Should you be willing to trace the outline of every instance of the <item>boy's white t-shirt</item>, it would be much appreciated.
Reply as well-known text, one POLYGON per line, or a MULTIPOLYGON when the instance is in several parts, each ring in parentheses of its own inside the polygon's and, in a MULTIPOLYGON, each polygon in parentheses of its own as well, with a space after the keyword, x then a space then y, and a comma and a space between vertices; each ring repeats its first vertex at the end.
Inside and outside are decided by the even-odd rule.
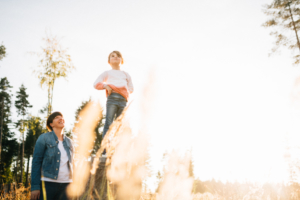
POLYGON ((120 70, 112 70, 114 69, 103 72, 100 76, 99 74, 99 76, 94 83, 94 88, 98 83, 111 84, 117 87, 126 87, 126 88, 131 94, 133 91, 133 84, 130 76, 127 72, 120 70))
POLYGON ((65 183, 72 182, 72 179, 70 179, 70 172, 68 164, 69 161, 67 153, 64 147, 63 146, 63 142, 58 140, 59 141, 58 146, 58 147, 60 151, 61 156, 60 160, 60 164, 58 176, 57 180, 45 177, 42 177, 41 180, 43 181, 54 182, 65 183))

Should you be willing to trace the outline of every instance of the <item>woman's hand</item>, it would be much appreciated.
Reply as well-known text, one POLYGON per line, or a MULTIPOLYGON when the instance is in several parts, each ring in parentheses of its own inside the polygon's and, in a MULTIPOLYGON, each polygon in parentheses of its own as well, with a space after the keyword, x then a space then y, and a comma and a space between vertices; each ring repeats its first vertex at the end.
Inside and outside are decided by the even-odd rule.
POLYGON ((108 92, 108 96, 109 95, 111 94, 113 90, 107 85, 106 84, 105 88, 108 92))
POLYGON ((31 200, 36 200, 40 198, 40 190, 33 190, 35 191, 31 191, 31 200))

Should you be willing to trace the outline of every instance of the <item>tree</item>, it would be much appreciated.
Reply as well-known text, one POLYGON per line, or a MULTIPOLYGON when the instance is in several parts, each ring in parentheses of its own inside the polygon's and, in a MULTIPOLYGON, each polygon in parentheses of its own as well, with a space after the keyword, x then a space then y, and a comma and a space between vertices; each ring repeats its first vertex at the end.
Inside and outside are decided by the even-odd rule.
POLYGON ((53 91, 55 82, 58 78, 62 77, 66 78, 69 73, 75 68, 71 60, 71 56, 67 54, 67 50, 62 48, 57 37, 49 36, 48 35, 43 39, 47 45, 42 48, 42 54, 38 54, 43 58, 40 61, 40 70, 34 71, 37 75, 40 81, 40 87, 46 86, 48 90, 47 116, 51 115, 52 109, 53 91))
POLYGON ((27 159, 27 165, 25 183, 25 187, 29 186, 28 185, 29 167, 30 161, 30 157, 33 156, 34 148, 37 138, 43 133, 47 132, 46 128, 44 128, 45 126, 45 121, 40 118, 41 117, 30 116, 30 117, 28 120, 28 126, 25 143, 25 150, 24 152, 27 159))
POLYGON ((11 110, 10 112, 11 102, 11 96, 9 89, 13 87, 11 86, 10 86, 9 82, 6 77, 0 79, 0 161, 1 179, 5 181, 3 182, 8 182, 12 180, 10 168, 14 156, 16 156, 17 152, 17 148, 18 144, 15 138, 15 136, 13 132, 11 132, 8 126, 11 122, 10 115, 11 117, 11 110))
POLYGON ((275 29, 269 34, 276 38, 275 46, 272 50, 272 53, 276 52, 279 48, 281 46, 287 47, 292 50, 299 49, 299 51, 294 57, 295 61, 294 64, 299 64, 300 62, 300 44, 299 40, 298 33, 300 26, 300 0, 273 0, 272 4, 265 5, 264 14, 272 17, 262 25, 266 27, 275 29))
POLYGON ((2 60, 6 55, 6 49, 4 45, 2 45, 4 44, 0 45, 0 60, 2 60))
MULTIPOLYGON (((105 119, 105 117, 102 117, 102 119, 99 119, 99 121, 95 129, 95 136, 96 134, 94 148, 93 147, 92 152, 91 154, 95 155, 100 147, 102 139, 103 128, 104 124, 103 119, 105 119), (102 127, 102 131, 101 129, 102 127)), ((87 101, 83 101, 82 103, 76 111, 75 114, 75 124, 81 120, 83 119, 79 118, 78 119, 80 111, 84 109, 84 107, 91 101, 90 99, 87 101)), ((76 135, 76 131, 75 129, 75 133, 76 135)))
POLYGON ((29 104, 28 97, 29 96, 26 92, 26 89, 23 84, 22 84, 19 91, 18 90, 15 103, 15 107, 17 108, 17 113, 22 116, 22 119, 17 122, 16 124, 20 131, 22 135, 22 144, 21 163, 21 175, 20 182, 23 183, 23 167, 24 149, 24 135, 25 131, 28 126, 28 123, 26 119, 25 121, 25 117, 27 114, 27 110, 33 106, 29 104))

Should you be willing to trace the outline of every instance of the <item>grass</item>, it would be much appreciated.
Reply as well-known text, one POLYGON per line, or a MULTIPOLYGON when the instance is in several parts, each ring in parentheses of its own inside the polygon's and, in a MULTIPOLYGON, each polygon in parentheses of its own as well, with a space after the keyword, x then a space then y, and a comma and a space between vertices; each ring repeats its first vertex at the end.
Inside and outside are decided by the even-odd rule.
POLYGON ((20 186, 15 186, 15 184, 11 184, 11 188, 13 188, 10 192, 5 194, 4 191, 1 191, 0 200, 29 200, 30 198, 31 193, 30 191, 30 187, 26 188, 24 186, 18 185, 20 186))
MULTIPOLYGON (((193 180, 189 173, 190 156, 186 156, 182 158, 175 154, 170 155, 169 161, 165 167, 165 171, 161 180, 159 189, 157 193, 152 193, 147 191, 143 191, 142 183, 147 177, 148 146, 148 138, 143 134, 147 128, 143 126, 137 136, 132 137, 131 129, 125 118, 127 108, 120 117, 113 123, 102 142, 101 147, 97 153, 93 163, 90 163, 91 167, 86 169, 87 178, 86 182, 78 182, 82 185, 84 192, 78 196, 73 198, 73 200, 94 200, 98 199, 103 200, 257 200, 300 200, 300 186, 298 183, 284 184, 271 184, 267 183, 260 185, 252 183, 222 183, 214 180, 208 181, 193 180), (108 156, 105 161, 101 161, 100 156, 105 146, 108 156)), ((1 193, 0 200, 24 200, 30 199, 30 187, 26 188, 20 186, 7 194, 1 193)), ((142 124, 146 124, 146 118, 149 116, 151 100, 151 88, 155 88, 151 83, 145 91, 142 109, 145 114, 141 117, 142 124)))
MULTIPOLYGON (((285 185, 279 184, 275 185, 265 184, 259 188, 253 184, 247 183, 247 190, 245 184, 236 183, 232 188, 228 188, 225 194, 221 195, 216 192, 212 193, 208 192, 192 194, 192 200, 300 200, 300 194, 299 185, 285 185)), ((22 186, 5 195, 4 197, 3 192, 1 193, 0 200, 30 200, 30 187, 26 188, 22 186)), ((160 200, 157 198, 158 194, 156 193, 142 193, 138 200, 160 200)), ((102 199, 98 193, 97 195, 97 190, 95 190, 95 196, 91 196, 83 195, 80 197, 72 199, 74 200, 93 200, 102 199)), ((107 188, 109 194, 109 190, 113 189, 109 184, 107 188)), ((110 200, 115 199, 115 197, 106 197, 110 200)), ((175 197, 173 200, 186 200, 184 199, 179 199, 175 197)), ((220 188, 210 188, 216 191, 220 188)))

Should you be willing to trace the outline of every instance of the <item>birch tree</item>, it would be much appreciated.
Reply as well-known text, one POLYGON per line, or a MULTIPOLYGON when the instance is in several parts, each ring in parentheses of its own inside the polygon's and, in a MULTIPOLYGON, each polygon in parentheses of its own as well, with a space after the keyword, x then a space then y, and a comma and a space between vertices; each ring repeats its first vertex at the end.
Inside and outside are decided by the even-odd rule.
POLYGON ((71 57, 67 52, 67 50, 62 47, 59 40, 56 36, 47 36, 43 40, 45 41, 45 45, 42 49, 42 53, 38 54, 41 58, 38 70, 34 71, 39 79, 41 88, 46 87, 48 92, 47 113, 48 117, 52 111, 53 93, 55 81, 59 78, 64 77, 62 78, 67 78, 68 74, 75 68, 72 62, 71 57))
POLYGON ((273 0, 273 2, 264 6, 264 13, 271 17, 262 26, 273 29, 270 34, 276 38, 275 45, 272 49, 271 54, 277 51, 282 46, 287 48, 291 50, 294 57, 294 64, 300 64, 300 44, 299 40, 300 18, 300 0, 273 0))

